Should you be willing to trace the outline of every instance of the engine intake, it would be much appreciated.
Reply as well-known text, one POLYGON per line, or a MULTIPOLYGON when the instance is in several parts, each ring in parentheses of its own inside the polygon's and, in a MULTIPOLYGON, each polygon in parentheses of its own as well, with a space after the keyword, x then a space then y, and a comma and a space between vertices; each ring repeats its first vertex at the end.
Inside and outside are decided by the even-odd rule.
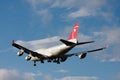
POLYGON ((27 56, 26 55, 25 60, 29 61, 31 58, 31 56, 27 56))
POLYGON ((80 59, 84 59, 86 57, 87 53, 81 53, 79 56, 80 59))
POLYGON ((24 52, 24 50, 19 50, 21 51, 17 53, 18 56, 22 56, 24 52))

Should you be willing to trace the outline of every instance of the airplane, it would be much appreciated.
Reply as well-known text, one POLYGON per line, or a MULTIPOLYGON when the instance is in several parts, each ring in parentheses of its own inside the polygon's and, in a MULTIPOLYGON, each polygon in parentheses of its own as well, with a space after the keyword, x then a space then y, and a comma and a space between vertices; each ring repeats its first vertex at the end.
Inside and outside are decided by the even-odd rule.
POLYGON ((79 23, 75 23, 75 24, 71 32, 69 38, 68 36, 68 40, 62 39, 59 40, 63 43, 63 44, 51 47, 43 50, 44 49, 38 49, 34 51, 31 50, 25 47, 24 47, 21 45, 17 43, 13 40, 12 42, 12 46, 16 47, 17 48, 21 50, 17 53, 18 56, 22 56, 25 52, 26 53, 29 55, 24 58, 28 61, 30 60, 34 62, 34 66, 36 66, 36 62, 39 61, 42 63, 44 63, 44 61, 51 62, 59 64, 62 62, 65 62, 69 57, 73 56, 77 56, 81 59, 84 59, 86 57, 87 53, 89 53, 99 51, 107 48, 109 46, 101 47, 103 48, 98 48, 93 50, 83 51, 84 52, 79 52, 68 54, 69 51, 76 46, 90 43, 92 43, 95 41, 80 42, 78 42, 77 37, 78 33, 79 23))

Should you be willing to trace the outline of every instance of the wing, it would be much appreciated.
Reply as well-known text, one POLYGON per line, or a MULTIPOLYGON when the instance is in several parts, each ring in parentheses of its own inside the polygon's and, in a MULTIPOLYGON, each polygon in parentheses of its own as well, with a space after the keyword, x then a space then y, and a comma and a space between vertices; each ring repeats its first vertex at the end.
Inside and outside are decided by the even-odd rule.
POLYGON ((64 55, 64 57, 66 57, 77 56, 81 59, 85 58, 88 52, 89 53, 99 51, 103 50, 109 47, 108 46, 107 44, 105 47, 100 48, 92 50, 91 50, 80 52, 69 54, 64 55))
POLYGON ((60 64, 60 62, 62 62, 66 61, 68 57, 75 56, 77 56, 81 59, 85 58, 88 52, 89 53, 94 52, 106 49, 108 46, 106 46, 104 47, 92 50, 85 51, 76 53, 69 54, 61 55, 57 57, 56 58, 53 62, 58 63, 56 64, 60 64), (57 60, 56 61, 56 59, 57 59, 57 60))
POLYGON ((37 57, 44 56, 38 53, 28 49, 14 42, 14 39, 12 42, 12 46, 13 46, 19 49, 24 51, 25 53, 30 54, 33 56, 39 56, 37 57))

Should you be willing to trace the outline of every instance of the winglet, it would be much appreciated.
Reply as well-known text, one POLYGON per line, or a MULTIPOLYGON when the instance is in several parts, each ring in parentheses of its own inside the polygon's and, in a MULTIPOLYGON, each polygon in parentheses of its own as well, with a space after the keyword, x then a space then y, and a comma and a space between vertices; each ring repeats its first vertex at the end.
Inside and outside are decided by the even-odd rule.
POLYGON ((12 40, 12 44, 14 44, 14 40, 12 40))
POLYGON ((105 48, 108 48, 109 46, 110 45, 106 44, 105 48))

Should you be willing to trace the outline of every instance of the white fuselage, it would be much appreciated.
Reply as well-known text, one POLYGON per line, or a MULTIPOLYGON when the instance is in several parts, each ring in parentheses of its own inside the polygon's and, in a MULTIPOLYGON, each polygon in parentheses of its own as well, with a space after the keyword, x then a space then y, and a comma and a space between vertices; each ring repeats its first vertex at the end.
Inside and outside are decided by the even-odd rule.
POLYGON ((57 56, 62 55, 66 53, 74 47, 75 47, 75 45, 67 46, 64 44, 56 46, 46 49, 40 49, 35 51, 38 52, 38 53, 43 55, 47 57, 59 57, 57 56))

